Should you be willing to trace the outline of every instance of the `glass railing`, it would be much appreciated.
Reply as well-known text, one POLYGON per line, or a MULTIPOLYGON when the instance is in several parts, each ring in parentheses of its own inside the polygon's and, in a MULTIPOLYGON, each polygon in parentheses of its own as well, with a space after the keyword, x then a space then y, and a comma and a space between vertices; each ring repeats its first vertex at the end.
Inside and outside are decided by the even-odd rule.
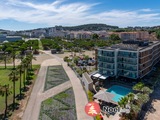
POLYGON ((137 72, 133 72, 125 71, 121 72, 123 71, 118 71, 118 75, 121 76, 123 76, 135 79, 137 78, 137 72))
POLYGON ((122 69, 132 71, 137 71, 137 67, 132 67, 122 66, 118 66, 118 69, 122 69))
POLYGON ((99 62, 98 67, 106 68, 110 69, 114 69, 114 64, 108 64, 103 62, 99 62))
POLYGON ((102 57, 98 57, 98 61, 111 63, 114 63, 114 58, 110 58, 102 57))
POLYGON ((133 58, 137 58, 137 53, 131 52, 125 52, 119 51, 118 54, 118 56, 126 57, 133 58))
POLYGON ((98 53, 99 56, 105 56, 114 57, 114 52, 110 51, 112 52, 108 51, 105 51, 99 50, 98 53))
POLYGON ((112 76, 114 76, 115 75, 113 70, 109 70, 99 69, 99 73, 103 75, 112 76))
POLYGON ((119 57, 117 61, 117 62, 122 63, 126 63, 136 65, 138 61, 136 60, 138 59, 129 59, 121 57, 119 57))
POLYGON ((103 57, 104 56, 114 57, 114 52, 112 52, 104 51, 103 53, 103 57))

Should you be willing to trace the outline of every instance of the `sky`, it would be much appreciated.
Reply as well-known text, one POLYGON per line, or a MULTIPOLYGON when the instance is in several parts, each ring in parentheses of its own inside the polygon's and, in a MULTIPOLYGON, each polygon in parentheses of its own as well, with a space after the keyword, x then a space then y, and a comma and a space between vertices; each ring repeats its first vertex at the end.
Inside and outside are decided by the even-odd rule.
POLYGON ((103 23, 108 25, 112 25, 121 27, 134 26, 153 26, 160 25, 160 0, 0 0, 0 29, 15 30, 25 30, 39 28, 48 27, 52 27, 56 25, 68 26, 72 26, 93 23, 103 23))

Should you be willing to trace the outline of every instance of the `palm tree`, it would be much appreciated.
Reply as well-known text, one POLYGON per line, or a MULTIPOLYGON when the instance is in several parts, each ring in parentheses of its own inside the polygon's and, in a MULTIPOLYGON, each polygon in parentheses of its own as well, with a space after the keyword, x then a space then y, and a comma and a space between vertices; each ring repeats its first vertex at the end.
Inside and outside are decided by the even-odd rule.
POLYGON ((13 63, 13 69, 15 69, 15 65, 16 53, 14 49, 11 53, 11 55, 13 63))
MULTIPOLYGON (((119 106, 123 108, 126 108, 126 104, 127 105, 129 100, 128 97, 124 96, 126 97, 121 98, 119 102, 118 103, 119 106)), ((125 113, 122 113, 122 117, 125 116, 125 113)))
POLYGON ((5 114, 4 119, 5 119, 7 115, 8 103, 8 95, 12 94, 11 93, 10 89, 9 84, 7 85, 3 85, 5 86, 0 85, 0 96, 5 96, 5 114))
POLYGON ((118 103, 119 106, 123 108, 125 108, 127 104, 129 99, 127 98, 129 97, 122 97, 118 103))
POLYGON ((15 107, 15 93, 16 95, 15 90, 15 83, 18 79, 18 77, 17 70, 12 70, 12 71, 9 75, 9 80, 13 82, 13 111, 15 107))
POLYGON ((26 85, 26 74, 27 62, 26 58, 23 59, 21 65, 22 63, 23 76, 23 85, 25 91, 26 85))
POLYGON ((141 89, 144 94, 148 94, 152 93, 152 90, 148 87, 146 86, 141 89))
POLYGON ((134 93, 129 93, 127 96, 129 100, 130 104, 134 99, 134 95, 135 97, 134 93))
POLYGON ((137 83, 134 87, 133 85, 133 90, 137 91, 141 91, 144 86, 145 85, 141 82, 137 83))
POLYGON ((5 52, 3 56, 4 63, 5 65, 5 70, 7 67, 7 53, 5 52))
POLYGON ((19 87, 19 95, 21 96, 19 96, 21 100, 22 92, 22 72, 23 72, 22 68, 22 64, 21 64, 17 66, 17 70, 19 73, 19 78, 20 76, 19 81, 20 81, 19 84, 20 82, 19 87))
POLYGON ((26 78, 28 84, 29 82, 29 69, 31 61, 30 57, 29 56, 28 54, 25 59, 26 61, 26 65, 25 63, 26 67, 26 78))
POLYGON ((31 68, 30 69, 32 70, 32 60, 36 60, 36 56, 35 58, 32 53, 27 56, 29 60, 30 66, 31 68))

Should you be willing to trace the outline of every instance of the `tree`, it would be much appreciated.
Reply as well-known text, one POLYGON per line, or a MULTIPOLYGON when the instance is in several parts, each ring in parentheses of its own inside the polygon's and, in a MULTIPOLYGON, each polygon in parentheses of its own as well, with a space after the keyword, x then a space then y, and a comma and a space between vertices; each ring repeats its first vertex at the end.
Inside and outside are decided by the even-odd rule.
POLYGON ((99 35, 95 33, 95 34, 92 35, 92 39, 96 39, 95 40, 99 38, 99 35))
POLYGON ((36 60, 36 57, 33 56, 33 54, 29 54, 28 56, 27 54, 27 58, 29 65, 30 63, 30 68, 32 71, 32 60, 36 60))
POLYGON ((125 108, 127 104, 129 99, 127 98, 129 97, 122 97, 118 103, 119 106, 123 108, 125 108))
POLYGON ((130 93, 126 96, 128 97, 130 103, 134 100, 134 96, 136 96, 132 93, 130 93))
POLYGON ((145 85, 141 82, 137 83, 134 87, 133 85, 133 90, 137 91, 141 91, 144 86, 145 85))
POLYGON ((138 102, 139 106, 141 106, 149 100, 149 95, 147 94, 138 93, 137 95, 138 97, 137 104, 138 102))
POLYGON ((152 93, 152 90, 148 87, 146 86, 141 89, 144 94, 148 94, 152 93))
POLYGON ((19 97, 21 100, 22 96, 22 73, 23 71, 22 66, 23 68, 22 64, 21 64, 17 66, 17 70, 19 73, 19 82, 20 80, 19 84, 20 82, 19 87, 19 97))
POLYGON ((9 80, 13 82, 13 111, 15 108, 15 93, 16 95, 15 90, 15 83, 18 79, 18 77, 17 70, 12 70, 10 74, 9 75, 9 80))
POLYGON ((73 61, 76 65, 77 64, 79 59, 76 55, 73 59, 73 61))
POLYGON ((11 55, 13 63, 13 69, 15 69, 15 63, 16 55, 16 51, 14 49, 11 53, 11 55))
POLYGON ((21 65, 22 63, 23 75, 23 85, 25 91, 26 85, 26 72, 27 64, 27 60, 25 58, 23 59, 21 65))
POLYGON ((0 96, 3 96, 1 97, 5 96, 5 114, 4 119, 5 119, 7 115, 8 105, 8 95, 12 94, 11 93, 10 89, 9 84, 7 85, 2 85, 4 86, 0 85, 0 96))
POLYGON ((116 34, 111 34, 109 38, 111 40, 120 40, 119 36, 116 34))
POLYGON ((156 35, 157 39, 160 39, 160 29, 156 31, 156 35))
POLYGON ((8 57, 6 51, 3 56, 4 63, 5 65, 5 70, 7 67, 7 59, 8 57))

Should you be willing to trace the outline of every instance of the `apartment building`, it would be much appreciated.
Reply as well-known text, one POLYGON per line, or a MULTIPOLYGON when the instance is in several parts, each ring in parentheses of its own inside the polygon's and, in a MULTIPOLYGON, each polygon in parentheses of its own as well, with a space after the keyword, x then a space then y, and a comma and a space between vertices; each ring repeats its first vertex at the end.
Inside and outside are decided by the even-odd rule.
POLYGON ((123 40, 149 40, 150 38, 150 34, 146 31, 137 31, 135 32, 111 32, 111 34, 116 34, 123 40))
POLYGON ((97 61, 97 67, 100 74, 106 76, 118 77, 121 76, 128 78, 134 79, 138 79, 143 77, 152 71, 154 65, 160 61, 160 42, 158 41, 149 42, 145 41, 123 41, 123 43, 117 44, 110 47, 108 47, 98 48, 96 54, 97 52, 97 57, 96 55, 97 61))
POLYGON ((119 37, 123 40, 131 40, 129 39, 133 40, 136 40, 137 38, 137 33, 135 32, 121 32, 119 35, 119 37))

